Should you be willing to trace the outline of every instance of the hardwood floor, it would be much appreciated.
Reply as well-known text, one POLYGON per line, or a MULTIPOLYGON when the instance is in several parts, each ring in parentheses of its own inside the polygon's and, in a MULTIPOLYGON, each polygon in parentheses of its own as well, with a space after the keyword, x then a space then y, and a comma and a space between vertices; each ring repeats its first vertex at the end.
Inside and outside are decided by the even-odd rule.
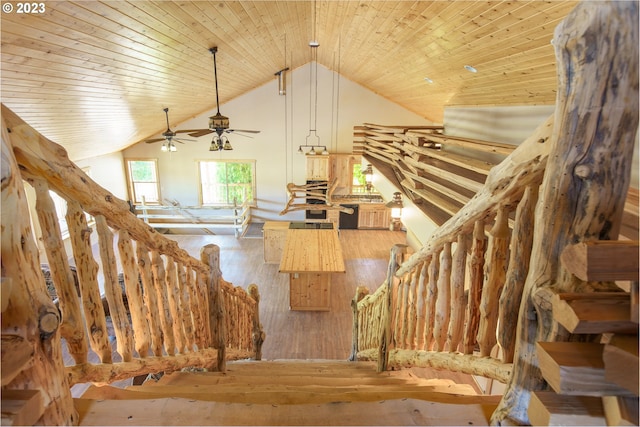
POLYGON ((224 279, 246 289, 252 282, 258 285, 261 296, 260 316, 266 335, 263 351, 263 359, 346 359, 349 355, 351 344, 351 327, 352 317, 350 303, 357 286, 367 286, 372 292, 383 283, 386 273, 390 248, 397 243, 405 243, 405 233, 383 230, 340 230, 340 239, 345 259, 346 273, 332 275, 331 308, 328 312, 289 311, 289 300, 288 275, 278 272, 278 264, 265 264, 263 260, 263 240, 254 238, 237 239, 231 235, 167 235, 195 257, 199 257, 200 247, 212 243, 218 245, 221 251, 221 268, 224 279))

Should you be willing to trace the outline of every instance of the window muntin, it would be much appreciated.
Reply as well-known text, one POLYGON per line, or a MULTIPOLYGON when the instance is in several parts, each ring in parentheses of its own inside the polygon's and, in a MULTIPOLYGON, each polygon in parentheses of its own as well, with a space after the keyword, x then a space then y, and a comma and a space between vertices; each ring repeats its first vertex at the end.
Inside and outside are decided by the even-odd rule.
POLYGON ((157 159, 131 159, 126 161, 128 174, 127 175, 131 197, 134 204, 142 204, 144 199, 145 204, 160 204, 160 191, 157 166, 157 159))
POLYGON ((203 160, 198 162, 198 167, 200 178, 200 201, 201 205, 240 205, 246 200, 254 204, 255 192, 255 160, 203 160))

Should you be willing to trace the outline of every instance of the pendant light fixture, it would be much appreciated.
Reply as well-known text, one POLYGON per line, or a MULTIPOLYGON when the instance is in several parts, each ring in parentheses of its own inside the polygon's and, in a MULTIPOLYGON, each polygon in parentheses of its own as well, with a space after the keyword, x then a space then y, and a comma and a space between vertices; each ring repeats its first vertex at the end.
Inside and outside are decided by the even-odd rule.
POLYGON ((320 45, 317 39, 316 28, 316 2, 314 0, 313 4, 312 19, 312 40, 308 43, 311 51, 310 76, 310 105, 309 132, 305 140, 305 144, 299 146, 298 153, 304 153, 304 149, 309 148, 305 155, 315 155, 317 154, 328 155, 329 153, 325 145, 320 145, 320 139, 317 133, 317 109, 318 103, 317 99, 318 89, 318 78, 317 73, 318 69, 317 60, 317 49, 320 45), (310 143, 310 138, 312 138, 312 133, 316 143, 310 143))

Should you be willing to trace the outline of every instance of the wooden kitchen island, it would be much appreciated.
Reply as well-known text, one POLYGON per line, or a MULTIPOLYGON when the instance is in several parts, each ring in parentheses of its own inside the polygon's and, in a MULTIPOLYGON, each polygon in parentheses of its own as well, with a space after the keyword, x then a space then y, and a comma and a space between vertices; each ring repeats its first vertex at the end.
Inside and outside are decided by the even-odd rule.
POLYGON ((330 302, 331 274, 336 273, 345 273, 345 267, 343 254, 337 231, 331 223, 318 223, 312 224, 292 222, 288 231, 279 269, 280 273, 289 273, 290 299, 290 310, 325 311, 330 310, 330 302))

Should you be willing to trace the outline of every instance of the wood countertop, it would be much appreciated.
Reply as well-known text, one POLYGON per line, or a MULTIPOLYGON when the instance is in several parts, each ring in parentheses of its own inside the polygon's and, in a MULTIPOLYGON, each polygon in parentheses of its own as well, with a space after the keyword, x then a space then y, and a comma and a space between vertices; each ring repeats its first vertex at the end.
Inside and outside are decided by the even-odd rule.
POLYGON ((345 272, 345 267, 343 254, 337 231, 334 229, 289 229, 288 231, 279 271, 283 273, 293 273, 297 272, 318 273, 345 272))

